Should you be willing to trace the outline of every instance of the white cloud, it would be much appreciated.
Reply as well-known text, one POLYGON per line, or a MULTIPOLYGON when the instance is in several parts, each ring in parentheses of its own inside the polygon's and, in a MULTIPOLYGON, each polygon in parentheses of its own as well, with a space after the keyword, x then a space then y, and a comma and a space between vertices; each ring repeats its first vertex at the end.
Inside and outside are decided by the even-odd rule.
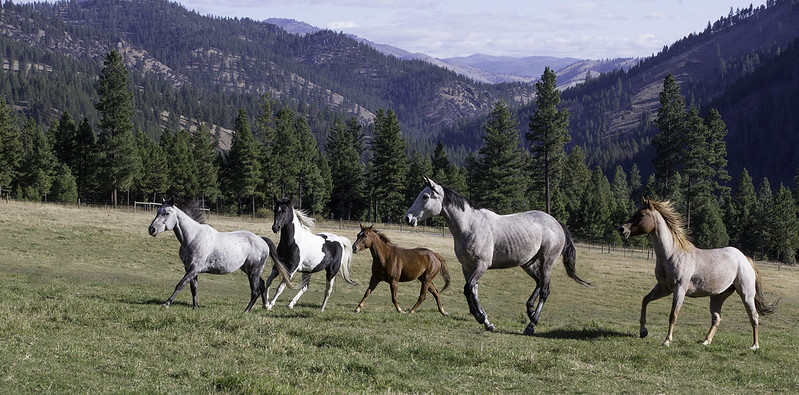
POLYGON ((334 21, 334 22, 327 23, 325 27, 327 28, 335 31, 339 30, 346 29, 358 28, 358 24, 356 22, 352 21, 334 21))

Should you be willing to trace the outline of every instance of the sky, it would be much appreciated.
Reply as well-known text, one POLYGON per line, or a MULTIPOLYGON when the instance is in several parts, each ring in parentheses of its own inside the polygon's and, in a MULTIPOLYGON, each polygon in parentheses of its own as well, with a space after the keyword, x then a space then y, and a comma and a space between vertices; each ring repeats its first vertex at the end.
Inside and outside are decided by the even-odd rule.
POLYGON ((595 0, 574 1, 506 0, 192 0, 177 0, 180 4, 203 15, 255 19, 282 18, 293 19, 319 27, 355 35, 378 44, 389 44, 414 53, 419 52, 438 58, 446 58, 480 54, 517 57, 538 56, 570 57, 588 59, 607 59, 623 57, 647 57, 693 32, 702 32, 707 25, 730 13, 730 9, 747 8, 752 4, 757 7, 765 3, 748 0, 595 0))

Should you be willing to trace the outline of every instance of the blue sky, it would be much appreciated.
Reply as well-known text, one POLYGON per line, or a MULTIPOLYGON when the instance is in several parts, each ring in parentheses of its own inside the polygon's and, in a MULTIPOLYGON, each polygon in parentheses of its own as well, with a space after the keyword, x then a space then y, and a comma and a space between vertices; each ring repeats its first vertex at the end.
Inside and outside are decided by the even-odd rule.
POLYGON ((180 4, 201 14, 228 17, 248 17, 252 19, 287 18, 305 22, 318 27, 353 34, 376 43, 388 44, 413 52, 420 52, 439 58, 470 55, 478 53, 500 56, 548 56, 599 59, 622 57, 645 57, 655 53, 690 33, 703 31, 708 22, 714 22, 734 9, 760 6, 763 2, 732 0, 621 0, 614 1, 592 0, 580 1, 462 0, 301 0, 177 0, 180 4))

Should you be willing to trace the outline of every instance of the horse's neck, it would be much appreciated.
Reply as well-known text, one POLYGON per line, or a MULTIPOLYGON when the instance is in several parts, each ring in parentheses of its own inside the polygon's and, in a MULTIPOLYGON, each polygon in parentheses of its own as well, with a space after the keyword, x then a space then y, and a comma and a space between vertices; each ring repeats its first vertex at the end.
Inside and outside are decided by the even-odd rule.
POLYGON ((452 205, 442 208, 442 215, 452 234, 457 236, 469 231, 469 230, 473 228, 473 223, 481 213, 472 207, 467 205, 463 211, 452 205))
POLYGON ((390 247, 387 243, 382 240, 379 236, 375 236, 375 239, 370 247, 370 251, 374 261, 375 260, 381 263, 386 263, 386 258, 388 254, 388 250, 390 247))
POLYGON ((197 236, 201 229, 201 224, 196 221, 182 211, 177 209, 176 211, 178 219, 173 230, 177 238, 181 244, 187 244, 197 236))
POLYGON ((658 213, 656 216, 656 225, 654 230, 650 232, 650 236, 656 256, 659 262, 665 262, 670 260, 677 251, 677 246, 673 234, 666 223, 665 219, 658 213))

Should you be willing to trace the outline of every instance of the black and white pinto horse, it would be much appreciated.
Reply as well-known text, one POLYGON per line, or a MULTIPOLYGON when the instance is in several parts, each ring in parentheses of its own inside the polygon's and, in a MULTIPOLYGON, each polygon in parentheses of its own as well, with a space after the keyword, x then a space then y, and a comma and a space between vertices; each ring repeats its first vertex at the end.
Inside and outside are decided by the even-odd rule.
MULTIPOLYGON (((266 308, 266 299, 264 281, 260 278, 269 256, 273 258, 275 271, 280 273, 284 281, 289 280, 288 272, 276 255, 274 245, 271 240, 256 235, 249 231, 241 230, 230 232, 218 232, 209 225, 202 223, 202 218, 189 206, 186 213, 174 205, 174 200, 170 199, 157 210, 156 215, 148 229, 148 233, 154 237, 164 231, 173 230, 180 244, 179 256, 184 265, 185 274, 163 306, 169 307, 180 290, 188 283, 191 290, 194 308, 198 308, 197 293, 197 278, 200 273, 221 274, 228 274, 240 269, 247 274, 251 290, 251 299, 244 312, 249 312, 260 295, 266 308)), ((296 287, 289 282, 289 287, 296 287)))
MULTIPOLYGON (((280 259, 287 266, 290 279, 298 271, 302 273, 302 284, 299 291, 289 304, 288 308, 293 308, 303 293, 307 290, 311 274, 325 269, 327 285, 321 308, 323 312, 331 292, 336 275, 340 272, 345 281, 352 285, 358 285, 350 277, 349 269, 352 256, 351 243, 347 238, 330 233, 321 233, 315 234, 310 230, 316 222, 301 210, 294 208, 294 201, 289 199, 275 200, 273 232, 281 234, 277 248, 277 253, 280 259)), ((277 299, 284 289, 286 283, 281 281, 271 302, 267 303, 266 308, 271 309, 275 304, 277 299)), ((266 281, 266 295, 268 299, 268 289, 278 272, 274 269, 266 281)))
POLYGON ((563 262, 569 277, 585 287, 592 285, 577 276, 575 268, 576 251, 569 232, 564 225, 548 214, 540 211, 531 211, 506 215, 499 215, 489 210, 477 208, 456 192, 425 177, 426 186, 406 213, 406 220, 413 225, 432 216, 442 215, 450 229, 453 236, 455 253, 461 264, 466 281, 464 291, 471 314, 489 331, 494 331, 494 325, 488 321, 487 315, 478 300, 478 282, 488 269, 501 269, 519 266, 536 281, 536 286, 526 305, 530 322, 524 331, 524 335, 532 335, 538 322, 541 311, 550 291, 550 281, 552 266, 558 256, 563 254, 563 262))

